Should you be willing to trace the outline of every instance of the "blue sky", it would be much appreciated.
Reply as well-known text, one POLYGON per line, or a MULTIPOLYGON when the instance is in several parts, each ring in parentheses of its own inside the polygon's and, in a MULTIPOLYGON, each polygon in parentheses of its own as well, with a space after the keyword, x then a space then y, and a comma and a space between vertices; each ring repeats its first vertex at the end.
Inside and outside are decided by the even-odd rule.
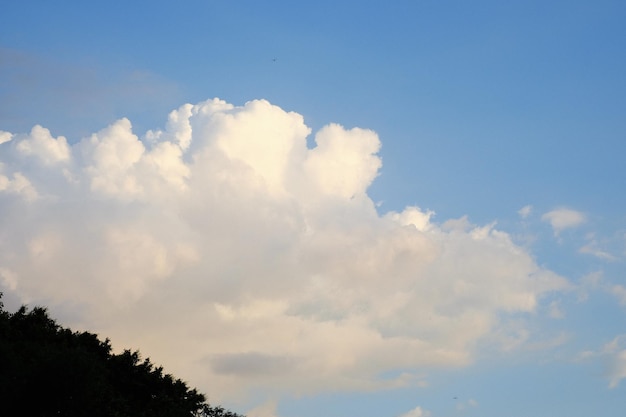
POLYGON ((210 399, 253 417, 362 416, 619 416, 626 405, 626 197, 626 118, 625 4, 617 1, 476 1, 319 2, 186 0, 181 2, 14 2, 1 6, 0 48, 0 285, 9 305, 45 303, 65 324, 110 336, 117 347, 135 347, 207 393, 210 399))

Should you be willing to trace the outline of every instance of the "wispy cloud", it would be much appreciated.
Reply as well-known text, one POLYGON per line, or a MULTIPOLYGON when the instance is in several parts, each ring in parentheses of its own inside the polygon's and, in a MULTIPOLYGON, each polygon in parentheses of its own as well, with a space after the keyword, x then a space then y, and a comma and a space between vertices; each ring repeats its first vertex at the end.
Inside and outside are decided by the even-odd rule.
POLYGON ((529 216, 532 212, 533 208, 532 205, 527 205, 523 207, 522 207, 518 212, 521 218, 525 219, 529 217, 529 216))
POLYGON ((613 261, 617 259, 615 256, 604 250, 600 249, 598 244, 594 239, 580 248, 579 252, 583 254, 588 254, 607 261, 613 261))
POLYGON ((591 255, 603 260, 610 261, 614 261, 618 260, 618 256, 611 253, 605 248, 609 247, 613 248, 616 246, 615 241, 621 239, 597 239, 595 233, 588 233, 586 237, 587 243, 582 246, 579 250, 579 253, 591 255))
POLYGON ((618 303, 623 306, 626 306, 626 288, 622 285, 612 283, 605 279, 602 271, 596 271, 586 275, 582 278, 578 288, 579 296, 579 300, 586 301, 589 297, 590 292, 595 291, 601 291, 610 294, 615 297, 618 303))
POLYGON ((456 409, 459 411, 464 411, 470 408, 474 408, 479 406, 478 402, 476 400, 469 398, 471 399, 469 399, 465 401, 459 401, 457 404, 456 409))
POLYGON ((581 353, 580 356, 581 360, 584 360, 592 358, 599 358, 603 360, 604 364, 604 376, 609 380, 609 388, 616 388, 624 378, 626 380, 626 335, 619 335, 596 351, 586 351, 581 353))
MULTIPOLYGON (((380 215, 366 191, 381 169, 380 140, 374 131, 331 124, 315 133, 315 147, 307 148, 307 136, 311 133, 300 115, 259 100, 238 107, 217 99, 183 106, 171 113, 165 129, 136 136, 129 119, 122 119, 72 145, 39 126, 27 133, 5 134, 0 153, 0 230, 0 267, 5 290, 29 302, 44 302, 73 324, 109 335, 117 346, 138 346, 155 360, 218 398, 255 389, 306 392, 332 389, 373 390, 424 381, 381 379, 383 372, 427 366, 464 366, 474 359, 476 342, 502 329, 502 314, 536 312, 543 293, 566 289, 567 280, 536 264, 532 256, 493 225, 473 225, 467 218, 447 220, 443 225, 432 222, 431 213, 414 206, 380 215)), ((580 223, 580 219, 561 212, 548 217, 560 229, 580 223)))

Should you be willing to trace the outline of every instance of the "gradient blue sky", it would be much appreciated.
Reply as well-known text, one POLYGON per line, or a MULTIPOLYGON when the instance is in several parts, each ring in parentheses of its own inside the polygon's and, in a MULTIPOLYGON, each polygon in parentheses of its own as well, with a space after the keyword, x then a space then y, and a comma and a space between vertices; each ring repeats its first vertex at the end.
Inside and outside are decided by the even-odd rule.
MULTIPOLYGON (((112 332, 114 344, 135 348, 178 371, 217 401, 252 417, 367 416, 394 417, 495 416, 621 416, 626 408, 626 122, 626 3, 618 1, 319 1, 315 2, 186 0, 179 1, 5 2, 0 8, 0 131, 9 132, 0 137, 0 209, 4 211, 0 247, 7 255, 0 257, 0 282, 8 302, 48 303, 66 324, 112 332), (510 238, 515 256, 522 253, 534 266, 562 279, 544 292, 533 287, 538 303, 527 309, 498 305, 489 310, 489 328, 462 341, 465 361, 415 360, 405 368, 382 365, 374 371, 385 380, 410 372, 412 381, 398 387, 338 382, 339 367, 313 383, 296 371, 266 388, 262 371, 283 361, 279 348, 262 363, 253 345, 237 351, 241 336, 221 333, 223 352, 209 351, 214 376, 249 364, 255 371, 238 373, 229 388, 213 396, 213 386, 189 370, 194 366, 170 358, 156 335, 133 336, 125 315, 139 314, 125 305, 109 315, 87 306, 90 298, 79 290, 66 292, 57 290, 72 281, 40 286, 34 269, 25 267, 37 246, 51 265, 68 265, 45 242, 82 242, 73 229, 96 223, 104 229, 136 220, 148 231, 153 213, 168 212, 170 202, 156 197, 134 204, 91 194, 41 180, 41 168, 23 155, 39 155, 33 125, 50 129, 51 139, 65 136, 75 163, 63 173, 69 184, 95 178, 88 138, 97 131, 93 146, 107 135, 101 131, 123 117, 131 120, 133 132, 149 149, 147 131, 167 130, 168 113, 186 103, 196 104, 218 97, 251 119, 283 124, 285 111, 300 114, 312 133, 301 137, 313 150, 315 133, 331 122, 346 128, 328 135, 344 138, 352 128, 371 129, 380 139, 382 166, 367 189, 364 202, 375 205, 379 217, 366 224, 379 224, 388 212, 402 213, 410 205, 431 212, 432 239, 442 245, 442 260, 456 265, 434 267, 433 275, 456 290, 482 273, 471 254, 488 253, 498 263, 497 236, 484 248, 466 242, 486 225, 510 238), (18 172, 42 194, 59 197, 52 209, 35 198, 21 204, 18 172), (84 202, 84 219, 76 226, 63 213, 64 204, 73 205, 73 198, 84 202), (62 236, 49 241, 38 235, 37 224, 62 236), (260 98, 278 107, 245 106, 260 98)), ((169 283, 177 273, 202 274, 177 267, 162 273, 158 290, 147 290, 152 280, 132 288, 134 301, 172 298, 188 293, 169 283)), ((306 309, 345 309, 341 320, 358 319, 363 298, 330 301, 319 295, 306 300, 306 309)), ((211 285, 194 287, 197 277, 183 282, 193 291, 221 289, 229 297, 240 288, 206 272, 211 285)), ((341 223, 344 215, 358 223, 361 211, 334 207, 325 212, 323 225, 341 223)), ((230 301, 213 300, 219 313, 232 319, 245 310, 236 296, 230 301)), ((408 310, 387 316, 382 306, 368 318, 417 322, 424 317, 406 317, 408 310)), ((351 375, 362 382, 372 375, 359 362, 372 357, 356 353, 351 375)), ((230 207, 196 201, 188 206, 218 217, 230 207)), ((280 265, 277 274, 311 274, 314 269, 280 265)), ((181 336, 181 343, 211 343, 211 321, 207 321, 204 340, 181 336)), ((357 153, 355 167, 368 170, 372 150, 357 153)), ((332 182, 323 156, 319 173, 319 189, 332 182)), ((159 244, 158 232, 139 245, 148 253, 159 244)), ((263 222, 264 216, 244 212, 244 225, 263 222)), ((134 253, 129 257, 119 256, 122 270, 144 255, 134 253)), ((333 350, 312 348, 306 354, 321 360, 333 350)), ((487 294, 493 282, 476 278, 480 292, 487 294)), ((287 238, 268 243, 270 248, 290 247, 287 238)), ((289 293, 279 300, 269 297, 262 302, 290 303, 289 293)), ((258 275, 273 275, 271 261, 258 275)), ((445 304, 446 297, 434 302, 435 313, 445 304)), ((283 321, 278 320, 267 328, 270 335, 283 321)), ((342 282, 342 291, 361 284, 342 282)), ((239 195, 238 204, 257 203, 239 195)), ((265 286, 287 284, 278 278, 265 286)), ((139 182, 148 171, 134 172, 139 182)), ((451 325, 447 338, 460 331, 451 325)), ((90 274, 88 261, 79 272, 90 274)), ((270 355, 271 344, 258 351, 270 355)), ((246 241, 245 226, 236 226, 246 241)), ((68 243, 67 251, 82 251, 68 243)), ((350 175, 341 169, 332 175, 350 175)))

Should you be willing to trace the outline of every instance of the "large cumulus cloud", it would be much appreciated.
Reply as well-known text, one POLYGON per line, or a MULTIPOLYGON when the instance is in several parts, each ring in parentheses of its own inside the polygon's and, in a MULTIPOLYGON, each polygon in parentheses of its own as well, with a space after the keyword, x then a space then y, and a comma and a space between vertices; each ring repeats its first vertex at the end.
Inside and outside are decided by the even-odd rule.
POLYGON ((302 393, 325 389, 375 389, 418 383, 421 367, 462 366, 472 361, 477 344, 492 334, 503 334, 503 316, 535 312, 543 294, 567 287, 566 280, 538 266, 529 254, 492 225, 474 226, 464 218, 435 223, 430 212, 413 207, 380 215, 366 191, 381 170, 380 141, 373 131, 330 124, 314 134, 315 146, 306 147, 310 130, 300 116, 259 99, 238 107, 217 99, 193 105, 187 104, 172 112, 164 129, 151 131, 139 138, 125 118, 74 144, 38 125, 27 134, 0 133, 0 282, 4 291, 25 302, 49 304, 67 323, 110 335, 116 346, 139 347, 156 361, 220 399, 258 387, 302 393))

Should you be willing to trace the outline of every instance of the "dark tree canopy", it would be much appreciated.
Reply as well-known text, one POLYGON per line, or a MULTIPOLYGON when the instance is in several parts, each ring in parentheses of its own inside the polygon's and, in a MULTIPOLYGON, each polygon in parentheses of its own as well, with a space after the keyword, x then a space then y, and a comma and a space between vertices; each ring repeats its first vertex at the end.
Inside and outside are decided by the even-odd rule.
POLYGON ((244 417, 220 407, 208 406, 204 395, 188 387, 186 383, 163 372, 163 368, 154 366, 149 359, 141 359, 139 352, 127 350, 119 354, 113 354, 109 339, 102 341, 94 334, 87 332, 74 332, 59 325, 49 317, 45 308, 37 307, 30 310, 23 306, 14 313, 5 312, 0 293, 0 414, 4 417, 22 416, 37 417, 59 416, 66 417, 191 417, 244 417))

